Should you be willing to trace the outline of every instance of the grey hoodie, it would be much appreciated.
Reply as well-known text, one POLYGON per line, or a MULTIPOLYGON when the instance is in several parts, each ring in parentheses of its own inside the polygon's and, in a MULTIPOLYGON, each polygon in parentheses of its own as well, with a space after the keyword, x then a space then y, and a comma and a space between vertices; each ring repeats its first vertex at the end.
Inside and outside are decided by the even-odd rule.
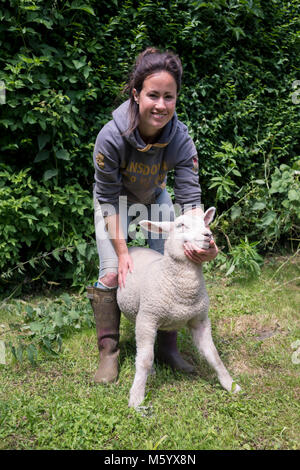
POLYGON ((164 128, 159 140, 155 143, 146 145, 142 139, 137 129, 127 137, 123 135, 127 130, 129 126, 128 110, 129 100, 118 107, 113 113, 113 119, 106 124, 100 131, 96 140, 93 157, 95 169, 95 193, 96 197, 105 210, 105 215, 110 215, 114 210, 118 213, 119 195, 126 195, 129 202, 148 204, 154 203, 156 198, 166 186, 167 172, 174 169, 174 186, 175 202, 182 206, 199 206, 201 193, 198 177, 198 162, 197 151, 185 125, 178 120, 176 113, 164 128))

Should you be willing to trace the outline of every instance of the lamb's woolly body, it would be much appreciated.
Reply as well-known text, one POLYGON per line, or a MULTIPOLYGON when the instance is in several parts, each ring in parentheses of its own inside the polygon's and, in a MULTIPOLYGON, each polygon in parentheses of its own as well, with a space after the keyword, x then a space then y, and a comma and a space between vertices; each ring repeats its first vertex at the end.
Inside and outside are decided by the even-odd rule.
POLYGON ((204 283, 201 265, 192 264, 187 260, 178 263, 167 255, 163 256, 151 249, 134 247, 129 249, 134 265, 134 272, 127 275, 125 289, 118 290, 117 298, 120 309, 128 319, 135 322, 137 314, 146 316, 156 329, 167 330, 179 329, 187 324, 189 320, 195 316, 195 312, 206 315, 209 305, 209 300, 204 283), (142 304, 142 309, 139 313, 140 304, 142 304))
MULTIPOLYGON (((206 289, 201 265, 192 262, 185 256, 183 247, 185 232, 176 228, 176 219, 170 230, 170 235, 165 244, 165 254, 162 255, 150 249, 136 247, 130 248, 129 252, 133 260, 134 267, 133 272, 127 274, 125 288, 117 290, 117 300, 120 308, 127 318, 136 323, 136 330, 137 352, 135 380, 131 389, 129 405, 137 407, 143 400, 147 376, 152 366, 154 355, 154 343, 157 330, 178 330, 184 326, 188 326, 192 333, 194 341, 200 353, 204 355, 212 367, 214 367, 221 383, 226 390, 231 390, 232 380, 218 355, 211 337, 210 323, 208 317, 209 299, 206 289)), ((191 230, 190 217, 187 217, 187 240, 193 240, 197 243, 203 234, 202 241, 208 247, 209 241, 208 222, 198 219, 195 225, 191 230)), ((185 219, 181 215, 180 222, 185 219)), ((150 225, 151 221, 144 221, 150 225)), ((237 385, 236 392, 240 389, 237 385)), ((209 220, 213 220, 211 214, 209 220)))

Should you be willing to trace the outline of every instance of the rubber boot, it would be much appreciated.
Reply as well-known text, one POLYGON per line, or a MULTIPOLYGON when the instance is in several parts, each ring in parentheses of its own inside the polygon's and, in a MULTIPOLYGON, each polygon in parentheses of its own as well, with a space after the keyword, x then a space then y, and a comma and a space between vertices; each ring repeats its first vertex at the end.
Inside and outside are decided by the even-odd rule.
POLYGON ((157 353, 156 355, 158 360, 168 365, 173 368, 173 369, 188 373, 194 373, 194 367, 184 360, 181 356, 177 348, 177 331, 165 331, 159 330, 157 334, 157 353))
POLYGON ((118 375, 119 338, 120 312, 116 299, 116 289, 109 291, 94 287, 87 287, 87 297, 90 299, 96 323, 97 340, 100 358, 99 367, 95 374, 94 381, 97 383, 109 383, 115 381, 118 375))

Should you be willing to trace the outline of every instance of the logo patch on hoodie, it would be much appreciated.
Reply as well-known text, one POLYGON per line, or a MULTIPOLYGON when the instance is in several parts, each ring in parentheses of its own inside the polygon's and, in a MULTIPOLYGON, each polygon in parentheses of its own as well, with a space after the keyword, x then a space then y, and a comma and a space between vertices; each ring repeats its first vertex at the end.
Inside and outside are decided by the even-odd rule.
POLYGON ((99 152, 96 156, 96 161, 97 163, 100 168, 104 168, 104 157, 105 159, 104 155, 99 152))
POLYGON ((193 162, 193 171, 197 173, 198 173, 199 167, 198 161, 198 157, 196 156, 195 156, 192 158, 193 162))

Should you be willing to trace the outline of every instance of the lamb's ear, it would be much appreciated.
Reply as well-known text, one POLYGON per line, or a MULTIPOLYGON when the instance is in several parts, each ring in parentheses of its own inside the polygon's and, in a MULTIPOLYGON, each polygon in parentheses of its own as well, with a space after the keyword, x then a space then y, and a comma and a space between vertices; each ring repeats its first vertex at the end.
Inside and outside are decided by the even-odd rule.
POLYGON ((216 210, 215 207, 210 207, 209 210, 208 208, 204 214, 204 221, 206 226, 209 226, 212 221, 213 221, 215 214, 216 210))
POLYGON ((164 222, 145 220, 141 220, 139 223, 140 226, 147 231, 155 233, 169 233, 173 224, 173 222, 162 221, 164 222))

